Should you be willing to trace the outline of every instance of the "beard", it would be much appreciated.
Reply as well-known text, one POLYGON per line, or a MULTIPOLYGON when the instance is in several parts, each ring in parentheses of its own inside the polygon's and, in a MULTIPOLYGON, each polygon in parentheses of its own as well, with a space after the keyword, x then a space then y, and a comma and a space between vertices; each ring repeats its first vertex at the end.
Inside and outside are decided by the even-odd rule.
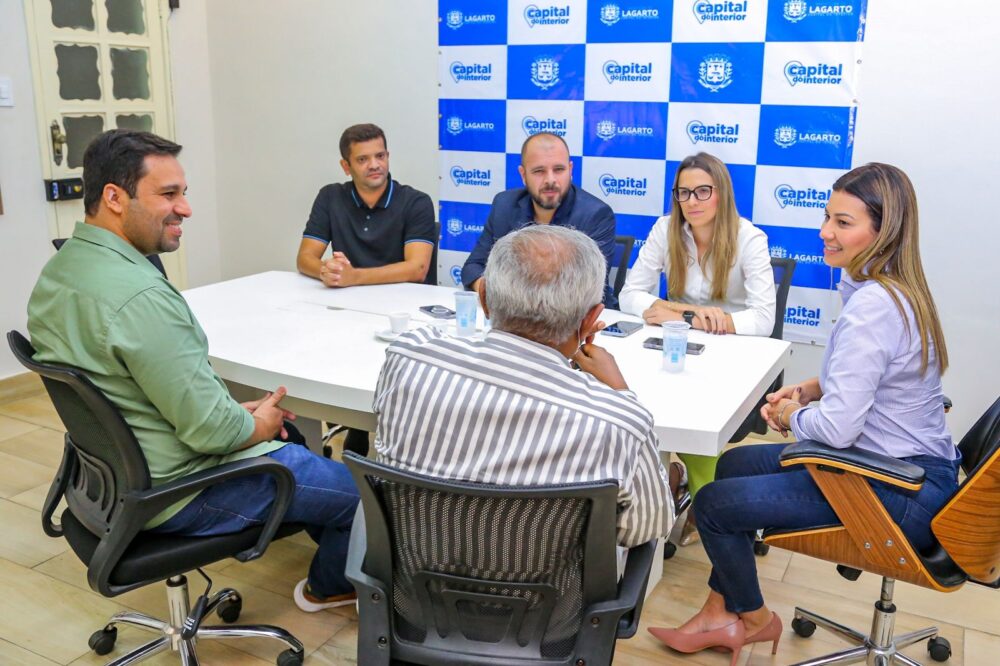
POLYGON ((563 192, 554 192, 555 196, 551 199, 547 201, 541 197, 544 191, 537 192, 539 193, 531 192, 530 193, 532 200, 539 208, 546 210, 554 210, 558 208, 563 198, 563 192))

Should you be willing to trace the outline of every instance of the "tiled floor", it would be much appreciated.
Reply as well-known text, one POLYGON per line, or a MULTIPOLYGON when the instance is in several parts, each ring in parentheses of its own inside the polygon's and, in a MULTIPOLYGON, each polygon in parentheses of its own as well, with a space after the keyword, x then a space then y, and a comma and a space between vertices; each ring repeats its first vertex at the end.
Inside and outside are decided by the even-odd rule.
MULTIPOLYGON (((87 638, 115 611, 126 608, 163 616, 166 604, 162 585, 151 586, 108 600, 88 589, 84 568, 63 541, 45 537, 40 524, 40 509, 61 454, 61 424, 45 395, 39 392, 0 402, 0 523, 4 531, 0 551, 0 665, 104 664, 110 657, 99 658, 87 650, 87 638)), ((264 557, 247 565, 231 560, 214 565, 209 573, 217 586, 230 585, 242 591, 245 601, 241 621, 275 624, 288 629, 307 645, 307 664, 355 664, 356 618, 353 607, 312 614, 299 612, 291 599, 292 586, 304 573, 314 548, 307 537, 299 535, 273 544, 264 557)), ((954 648, 951 665, 1000 665, 1000 593, 972 585, 947 595, 899 583, 896 588, 897 629, 905 631, 936 623, 954 648)), ((831 564, 774 549, 757 563, 768 603, 787 623, 797 603, 863 630, 870 624, 871 606, 878 594, 878 579, 868 574, 853 584, 839 577, 831 564)), ((645 626, 675 626, 695 611, 705 596, 708 562, 700 546, 689 546, 665 563, 664 578, 644 607, 642 628, 635 638, 619 643, 615 664, 660 664, 726 666, 729 657, 711 652, 687 656, 670 653, 645 632, 645 626)), ((769 645, 759 644, 741 654, 740 666, 787 664, 838 649, 842 643, 819 630, 810 640, 799 639, 787 627, 776 657, 770 655, 769 645)), ((245 639, 228 643, 202 641, 198 652, 204 664, 273 664, 280 647, 275 643, 245 639)), ((148 633, 123 627, 113 657, 147 640, 148 633)), ((922 644, 906 651, 914 659, 930 662, 922 644)), ((168 652, 149 662, 155 664, 180 663, 168 652)))

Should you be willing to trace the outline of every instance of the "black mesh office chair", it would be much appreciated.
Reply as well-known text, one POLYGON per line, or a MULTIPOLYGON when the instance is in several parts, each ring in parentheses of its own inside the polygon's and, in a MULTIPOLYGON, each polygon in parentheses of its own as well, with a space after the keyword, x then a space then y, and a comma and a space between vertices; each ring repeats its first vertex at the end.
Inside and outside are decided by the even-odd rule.
POLYGON ((631 256, 635 241, 634 236, 620 235, 616 235, 615 240, 615 250, 612 263, 609 274, 609 283, 612 287, 613 293, 616 298, 619 296, 625 282, 628 269, 629 260, 631 256))
MULTIPOLYGON (((166 278, 168 277, 166 273, 165 268, 158 254, 153 254, 151 255, 146 255, 147 260, 166 278)), ((56 238, 51 241, 57 252, 67 240, 66 238, 56 238)))
POLYGON ((267 625, 235 626, 200 626, 204 617, 213 610, 226 622, 236 622, 242 607, 242 597, 229 587, 208 596, 212 584, 190 609, 185 573, 203 566, 230 557, 246 562, 261 557, 271 540, 300 530, 302 526, 280 523, 294 493, 294 478, 285 466, 264 457, 229 463, 153 488, 145 457, 134 435, 115 406, 80 371, 72 367, 43 364, 32 359, 36 351, 21 334, 13 330, 6 335, 11 349, 20 363, 39 375, 67 431, 63 459, 42 510, 42 528, 49 537, 65 537, 74 552, 86 564, 89 587, 108 598, 165 579, 170 613, 169 622, 128 610, 117 614, 90 638, 89 646, 99 655, 108 654, 115 645, 118 624, 134 625, 161 635, 112 662, 116 666, 133 663, 169 649, 180 653, 183 664, 197 664, 195 640, 262 637, 278 639, 289 647, 277 657, 278 666, 301 666, 304 655, 302 643, 284 629, 267 625), (233 534, 207 537, 188 537, 143 532, 143 525, 170 505, 207 487, 232 478, 261 474, 273 475, 277 488, 276 501, 264 525, 233 534), (51 519, 62 498, 68 503, 57 526, 51 519))
POLYGON ((347 452, 343 457, 361 493, 361 504, 352 530, 347 572, 359 595, 358 663, 368 665, 388 665, 397 661, 439 665, 610 665, 617 638, 631 638, 637 628, 656 541, 629 550, 623 578, 617 579, 615 524, 618 487, 615 481, 539 487, 512 487, 439 480, 396 470, 347 452))

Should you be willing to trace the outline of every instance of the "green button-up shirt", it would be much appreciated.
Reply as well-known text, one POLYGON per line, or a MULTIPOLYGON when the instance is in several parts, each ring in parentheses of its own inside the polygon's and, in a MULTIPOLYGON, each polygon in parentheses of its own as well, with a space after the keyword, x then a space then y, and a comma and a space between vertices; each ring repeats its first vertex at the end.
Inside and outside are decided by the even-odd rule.
MULTIPOLYGON (((134 432, 146 458, 154 486, 227 462, 263 455, 284 446, 280 441, 265 442, 236 451, 252 434, 254 426, 251 414, 231 398, 225 385, 209 364, 207 338, 182 296, 141 253, 115 234, 96 226, 78 223, 72 236, 43 269, 28 303, 28 328, 38 361, 71 365, 81 369, 118 408, 134 432)), ((194 495, 161 512, 146 527, 159 525, 186 505, 194 495)))

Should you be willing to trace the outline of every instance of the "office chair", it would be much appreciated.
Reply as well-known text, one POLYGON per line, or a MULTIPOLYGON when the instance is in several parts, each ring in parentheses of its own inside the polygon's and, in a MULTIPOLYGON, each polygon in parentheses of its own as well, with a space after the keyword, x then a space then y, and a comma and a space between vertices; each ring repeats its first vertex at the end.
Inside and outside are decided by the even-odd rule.
MULTIPOLYGON (((146 255, 147 260, 166 278, 168 277, 166 273, 165 268, 160 258, 157 254, 152 254, 150 255, 146 255)), ((56 238, 51 241, 57 252, 68 239, 64 238, 56 238)))
POLYGON ((925 552, 915 550, 881 504, 865 477, 907 489, 918 490, 924 480, 924 470, 907 462, 854 448, 835 449, 809 440, 788 446, 781 455, 782 466, 805 465, 840 519, 840 524, 801 530, 766 530, 765 541, 775 546, 837 563, 837 571, 848 580, 856 580, 864 570, 882 576, 881 595, 876 603, 870 634, 866 635, 796 606, 792 627, 800 637, 810 637, 818 625, 859 646, 805 662, 798 666, 853 663, 917 665, 898 650, 926 639, 931 659, 945 662, 951 654, 950 645, 935 626, 894 637, 893 587, 895 579, 944 592, 955 591, 967 581, 995 588, 1000 587, 1000 409, 1000 399, 996 400, 958 444, 967 476, 955 493, 931 521, 931 528, 937 542, 925 552))
POLYGON ((612 287, 615 298, 619 296, 625 282, 629 265, 629 261, 631 256, 635 241, 634 236, 620 235, 615 235, 615 252, 609 274, 609 283, 612 287))
POLYGON ((529 487, 519 487, 438 480, 381 465, 349 452, 343 457, 361 493, 361 502, 352 531, 346 573, 359 594, 358 664, 386 666, 398 660, 416 664, 453 665, 610 665, 617 638, 630 638, 637 629, 655 545, 655 540, 629 550, 623 578, 617 576, 616 535, 617 483, 613 481, 529 487))
POLYGON ((272 539, 298 532, 302 526, 281 523, 294 491, 294 479, 287 467, 264 457, 233 462, 153 487, 145 458, 134 434, 114 405, 76 368, 37 362, 30 342, 15 330, 6 335, 11 349, 21 365, 41 376, 44 385, 67 430, 63 458, 42 509, 42 528, 49 537, 64 537, 78 557, 87 565, 88 586, 108 598, 165 579, 170 616, 168 622, 133 611, 119 612, 89 639, 89 646, 100 656, 113 650, 119 624, 134 625, 161 635, 112 662, 116 666, 134 663, 168 649, 180 653, 182 664, 197 664, 195 640, 253 637, 275 638, 289 647, 277 657, 278 666, 301 666, 304 657, 303 644, 282 628, 266 625, 228 626, 200 626, 206 615, 214 611, 228 624, 237 620, 242 608, 242 596, 228 587, 209 597, 211 582, 200 567, 228 557, 248 562, 261 556, 272 539), (232 478, 265 473, 275 478, 277 493, 273 508, 264 525, 233 534, 205 537, 191 537, 143 532, 143 525, 170 505, 207 487, 232 478), (210 583, 191 609, 185 572, 195 569, 210 583), (57 526, 51 519, 62 498, 68 503, 57 526))

